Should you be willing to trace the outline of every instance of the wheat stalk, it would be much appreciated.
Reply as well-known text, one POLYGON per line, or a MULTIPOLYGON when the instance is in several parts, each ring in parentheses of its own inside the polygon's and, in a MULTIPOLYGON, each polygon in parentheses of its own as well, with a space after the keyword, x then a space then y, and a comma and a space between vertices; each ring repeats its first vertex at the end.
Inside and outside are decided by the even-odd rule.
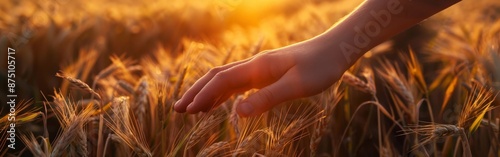
POLYGON ((126 94, 131 94, 135 92, 134 87, 130 84, 127 82, 123 80, 119 80, 117 83, 119 87, 120 87, 126 91, 128 93, 126 94))
POLYGON ((215 156, 219 153, 226 148, 228 148, 228 142, 224 141, 222 141, 220 142, 214 143, 208 147, 200 151, 201 152, 196 155, 198 157, 206 157, 215 156))
POLYGON ((304 129, 305 122, 306 121, 302 119, 298 119, 289 124, 282 132, 279 138, 274 146, 271 150, 273 150, 280 153, 284 151, 285 147, 292 142, 296 140, 294 139, 297 134, 304 129))
POLYGON ((491 105, 495 99, 495 95, 488 89, 484 88, 477 84, 474 84, 472 89, 467 97, 460 114, 458 118, 457 126, 465 128, 469 126, 469 132, 475 131, 479 126, 484 116, 487 111, 491 110, 491 105), (469 122, 473 119, 473 123, 469 122))
POLYGON ((390 80, 392 84, 392 88, 396 90, 399 94, 401 94, 404 100, 406 100, 408 106, 409 105, 414 105, 414 101, 415 102, 413 94, 411 92, 399 77, 391 77, 393 78, 388 80, 390 80))
POLYGON ((187 73, 188 68, 186 65, 186 68, 185 66, 179 76, 179 79, 178 79, 176 84, 175 84, 173 96, 177 101, 179 99, 179 95, 181 90, 181 88, 184 82, 185 77, 187 73))
POLYGON ((20 139, 22 140, 25 145, 33 155, 33 156, 44 157, 48 157, 48 155, 42 149, 40 145, 37 141, 33 134, 34 133, 29 133, 29 135, 23 134, 20 135, 20 139))
POLYGON ((140 127, 136 126, 138 125, 133 114, 129 114, 128 97, 119 97, 114 100, 113 104, 116 104, 112 110, 114 114, 115 118, 106 119, 106 124, 113 132, 111 139, 119 142, 124 145, 129 147, 136 153, 141 156, 146 156, 150 157, 152 154, 144 138, 143 132, 140 127))
POLYGON ((406 105, 411 106, 415 105, 415 99, 412 92, 411 87, 407 80, 406 80, 404 76, 401 76, 401 72, 397 66, 390 64, 389 61, 385 60, 386 61, 381 63, 382 67, 381 69, 378 69, 380 76, 385 79, 385 82, 395 91, 402 96, 405 101, 406 101, 406 105))
POLYGON ((317 124, 313 133, 311 136, 310 145, 309 145, 311 153, 311 156, 316 156, 316 153, 318 146, 322 139, 321 137, 324 133, 325 132, 327 123, 325 118, 328 116, 323 116, 319 121, 319 123, 317 124))
MULTIPOLYGON (((31 100, 25 101, 26 100, 22 100, 16 104, 15 110, 16 112, 15 124, 16 126, 20 126, 26 123, 36 120, 36 119, 40 114, 41 116, 41 112, 36 111, 40 109, 37 107, 32 107, 33 102, 31 100)), ((10 115, 8 114, 7 114, 1 118, 0 119, 0 130, 6 130, 9 126, 11 122, 9 120, 10 115)))
POLYGON ((262 135, 262 133, 268 135, 273 135, 273 132, 268 128, 264 128, 266 129, 260 129, 252 132, 248 132, 249 134, 245 137, 240 136, 238 142, 239 142, 234 150, 233 154, 232 152, 232 157, 235 157, 243 153, 252 153, 257 152, 262 144, 259 141, 259 139, 262 135))
POLYGON ((77 154, 86 156, 86 144, 82 143, 86 143, 86 139, 85 134, 83 130, 83 126, 85 125, 89 118, 92 112, 92 111, 91 107, 87 107, 87 108, 75 117, 71 118, 68 122, 69 126, 66 127, 60 137, 57 139, 53 149, 52 152, 51 156, 55 156, 56 157, 60 156, 66 152, 66 148, 75 148, 75 152, 69 152, 75 155, 77 154), (74 141, 77 140, 79 141, 74 141))
POLYGON ((70 154, 81 157, 85 157, 89 156, 86 154, 88 153, 87 148, 87 138, 85 130, 83 128, 78 128, 75 138, 71 143, 69 147, 71 153, 70 154))
POLYGON ((101 99, 101 96, 91 88, 90 89, 89 85, 78 79, 76 79, 72 77, 67 76, 64 74, 60 72, 61 73, 56 73, 56 76, 62 78, 63 78, 67 80, 72 84, 89 93, 95 95, 97 99, 101 99))
POLYGON ((338 91, 340 90, 339 89, 340 83, 335 83, 337 84, 334 84, 331 90, 326 94, 321 96, 320 100, 322 100, 321 105, 317 105, 318 107, 323 108, 323 110, 319 112, 320 117, 318 119, 318 123, 317 123, 313 133, 311 136, 311 138, 309 146, 311 151, 310 156, 317 156, 316 152, 324 134, 328 132, 330 127, 329 127, 332 117, 331 117, 333 110, 339 103, 342 98, 343 93, 338 91))
POLYGON ((123 97, 114 98, 112 103, 112 107, 111 109, 113 113, 113 119, 118 121, 114 121, 117 128, 121 129, 122 132, 128 132, 127 129, 129 129, 127 125, 131 123, 130 122, 129 117, 130 119, 129 110, 129 98, 127 97, 121 96, 123 97))
POLYGON ((351 72, 346 71, 342 77, 342 81, 349 85, 353 87, 357 90, 374 95, 375 95, 376 92, 374 88, 367 83, 363 81, 359 78, 350 73, 351 72))
POLYGON ((409 134, 414 133, 423 137, 422 140, 419 141, 419 145, 413 146, 413 150, 419 147, 427 144, 437 139, 439 139, 450 136, 459 136, 461 128, 455 125, 445 124, 428 124, 430 125, 411 126, 407 127, 403 134, 405 135, 409 134))
POLYGON ((223 117, 220 116, 216 114, 210 116, 206 119, 203 119, 199 125, 195 128, 189 137, 187 142, 186 145, 185 149, 188 149, 192 147, 200 141, 200 139, 202 139, 204 135, 208 133, 211 129, 219 124, 223 121, 223 117))
POLYGON ((241 101, 243 98, 243 96, 238 96, 234 101, 232 107, 229 119, 229 122, 233 128, 236 134, 236 137, 238 137, 240 136, 239 121, 238 113, 236 111, 237 106, 241 101))
POLYGON ((111 139, 129 147, 130 148, 139 156, 144 157, 152 157, 153 155, 147 147, 146 147, 138 141, 137 142, 137 138, 130 138, 124 137, 128 135, 124 135, 119 133, 117 134, 111 134, 111 139))
POLYGON ((148 89, 149 88, 147 79, 146 78, 142 78, 138 86, 135 91, 135 98, 134 109, 136 116, 137 114, 138 121, 140 124, 144 124, 146 115, 146 105, 148 105, 148 96, 149 92, 148 89))
POLYGON ((363 69, 362 73, 363 77, 367 80, 367 83, 366 83, 369 87, 370 91, 374 93, 370 93, 373 95, 371 96, 376 96, 376 86, 375 84, 373 70, 369 67, 367 67, 363 69))

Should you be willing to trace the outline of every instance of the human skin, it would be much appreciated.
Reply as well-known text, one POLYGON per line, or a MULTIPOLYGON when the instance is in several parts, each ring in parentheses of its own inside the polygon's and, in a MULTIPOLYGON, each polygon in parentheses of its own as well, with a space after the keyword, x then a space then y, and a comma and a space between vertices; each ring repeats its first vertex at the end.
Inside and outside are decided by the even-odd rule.
POLYGON ((461 0, 366 0, 341 21, 338 22, 328 30, 314 38, 281 48, 266 51, 250 58, 225 65, 213 68, 191 86, 175 105, 173 110, 180 112, 196 113, 209 110, 218 106, 232 95, 252 89, 260 89, 239 103, 236 110, 240 116, 246 117, 258 115, 269 110, 279 104, 286 101, 317 94, 328 88, 339 79, 348 68, 368 50, 433 15, 456 3, 461 0))

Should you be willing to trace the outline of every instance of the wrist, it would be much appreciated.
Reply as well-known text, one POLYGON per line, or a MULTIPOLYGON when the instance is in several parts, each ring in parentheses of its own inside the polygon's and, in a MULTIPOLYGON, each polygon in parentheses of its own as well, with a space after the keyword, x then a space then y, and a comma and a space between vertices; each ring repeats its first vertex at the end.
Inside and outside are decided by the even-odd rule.
POLYGON ((444 0, 440 1, 430 0, 413 1, 409 0, 370 0, 362 3, 357 9, 324 33, 317 37, 318 40, 331 41, 330 43, 322 42, 331 47, 338 47, 339 51, 334 52, 342 53, 345 60, 351 65, 366 52, 377 45, 387 40, 393 36, 400 33, 427 18, 459 1, 460 0, 444 0))
POLYGON ((336 41, 331 44, 332 47, 337 47, 338 51, 347 63, 348 65, 352 65, 359 58, 372 48, 407 28, 403 26, 406 21, 400 18, 400 14, 404 13, 404 9, 406 9, 400 1, 402 0, 397 0, 377 1, 373 0, 363 2, 358 8, 344 19, 335 25, 328 31, 320 35, 323 40, 336 41))

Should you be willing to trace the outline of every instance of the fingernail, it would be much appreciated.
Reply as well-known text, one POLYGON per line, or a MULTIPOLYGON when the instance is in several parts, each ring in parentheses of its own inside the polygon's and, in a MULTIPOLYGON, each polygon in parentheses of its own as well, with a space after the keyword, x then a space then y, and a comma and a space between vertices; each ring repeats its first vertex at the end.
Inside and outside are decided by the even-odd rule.
POLYGON ((178 106, 179 105, 181 100, 179 100, 175 102, 174 106, 178 106))
POLYGON ((247 116, 253 113, 254 112, 254 108, 253 107, 250 103, 246 102, 243 103, 239 105, 241 106, 240 108, 240 112, 247 116))

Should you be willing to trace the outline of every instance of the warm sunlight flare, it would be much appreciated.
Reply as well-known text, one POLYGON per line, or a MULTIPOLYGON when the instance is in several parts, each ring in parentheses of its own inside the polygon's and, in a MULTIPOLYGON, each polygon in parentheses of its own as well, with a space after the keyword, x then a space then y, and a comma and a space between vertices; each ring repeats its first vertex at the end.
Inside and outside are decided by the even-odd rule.
POLYGON ((284 7, 285 6, 298 5, 296 4, 301 2, 294 0, 290 1, 282 0, 275 0, 271 1, 267 0, 251 0, 253 1, 247 0, 212 0, 218 2, 216 3, 222 7, 224 12, 231 12, 231 17, 235 20, 243 23, 250 24, 255 24, 261 20, 267 18, 274 15, 283 13, 284 7))

